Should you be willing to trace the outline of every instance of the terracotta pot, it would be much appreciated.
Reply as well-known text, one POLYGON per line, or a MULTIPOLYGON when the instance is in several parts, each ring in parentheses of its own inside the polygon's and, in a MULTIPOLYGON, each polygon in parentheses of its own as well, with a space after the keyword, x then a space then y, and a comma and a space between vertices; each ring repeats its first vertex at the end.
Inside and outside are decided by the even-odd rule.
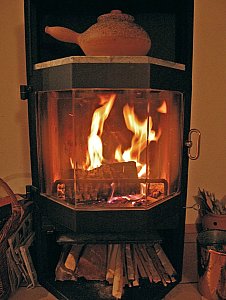
POLYGON ((200 294, 209 300, 221 300, 226 299, 226 254, 225 250, 226 242, 226 230, 207 230, 199 233, 197 238, 198 270, 198 287, 200 294))
POLYGON ((123 13, 119 10, 112 10, 109 14, 105 14, 98 17, 97 23, 93 25, 83 33, 78 33, 67 28, 57 26, 53 27, 46 27, 45 32, 57 39, 64 42, 74 43, 78 44, 86 55, 93 56, 137 56, 146 55, 150 49, 151 45, 151 41, 148 35, 141 26, 134 23, 134 17, 123 13))
POLYGON ((208 262, 206 265, 205 273, 199 279, 198 283, 198 287, 200 294, 209 300, 221 300, 226 299, 226 293, 225 289, 226 279, 226 267, 225 269, 226 263, 226 254, 224 253, 217 252, 213 250, 209 250, 207 256, 206 255, 208 262))
POLYGON ((226 215, 222 214, 212 214, 210 213, 203 216, 201 222, 202 222, 202 226, 204 230, 210 230, 214 229, 219 230, 226 230, 226 215))

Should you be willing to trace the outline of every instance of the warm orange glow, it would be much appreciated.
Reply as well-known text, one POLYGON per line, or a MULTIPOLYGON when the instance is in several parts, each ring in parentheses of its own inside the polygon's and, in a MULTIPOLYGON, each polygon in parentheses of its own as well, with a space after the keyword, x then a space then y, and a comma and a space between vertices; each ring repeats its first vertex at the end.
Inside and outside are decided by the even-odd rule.
MULTIPOLYGON (((123 108, 123 114, 125 123, 128 130, 133 133, 131 141, 131 145, 128 149, 122 150, 122 145, 116 145, 115 158, 118 162, 122 162, 135 161, 137 166, 138 174, 139 178, 140 177, 146 176, 147 168, 146 164, 142 164, 140 160, 141 155, 151 141, 157 141, 161 134, 161 129, 158 129, 158 134, 152 129, 153 125, 151 116, 150 116, 143 120, 140 120, 136 114, 133 106, 126 104, 123 108)), ((104 160, 103 153, 102 135, 104 126, 104 123, 108 117, 113 106, 117 94, 107 94, 105 95, 100 95, 100 107, 95 110, 92 119, 91 125, 90 134, 88 138, 88 151, 86 156, 86 160, 85 169, 90 170, 101 166, 104 160)), ((161 106, 158 110, 159 112, 166 113, 166 109, 167 111, 165 100, 161 106)), ((72 168, 74 165, 72 161, 71 161, 72 168)))
POLYGON ((135 161, 140 170, 138 175, 141 176, 145 175, 146 171, 146 165, 142 165, 139 163, 141 154, 143 150, 147 147, 147 144, 151 141, 157 141, 160 135, 159 133, 157 137, 155 132, 152 128, 152 119, 149 115, 149 118, 142 121, 139 120, 134 111, 134 107, 130 107, 128 104, 123 107, 123 113, 126 125, 129 130, 134 133, 131 142, 131 147, 125 150, 122 154, 121 145, 118 146, 115 152, 115 159, 119 161, 135 161))
POLYGON ((70 158, 70 164, 72 169, 74 169, 75 165, 74 167, 74 163, 71 157, 70 158))
POLYGON ((138 177, 141 178, 146 175, 146 164, 142 165, 141 164, 141 169, 138 173, 138 177))
POLYGON ((103 132, 103 128, 105 120, 107 119, 111 110, 115 100, 116 94, 112 94, 108 95, 100 95, 100 103, 101 107, 97 108, 94 113, 92 119, 91 130, 90 134, 88 138, 88 152, 86 164, 88 170, 101 166, 103 159, 103 148, 101 138, 103 132))
POLYGON ((167 108, 166 101, 163 101, 162 105, 157 109, 158 112, 163 113, 167 113, 167 108))

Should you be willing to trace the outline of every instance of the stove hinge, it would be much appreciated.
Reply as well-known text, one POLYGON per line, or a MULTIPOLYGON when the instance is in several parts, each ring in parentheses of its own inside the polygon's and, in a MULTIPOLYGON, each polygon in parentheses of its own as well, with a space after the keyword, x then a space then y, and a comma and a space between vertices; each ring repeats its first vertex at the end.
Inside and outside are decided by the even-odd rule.
POLYGON ((20 85, 20 96, 21 100, 27 100, 29 97, 29 95, 32 91, 32 86, 26 85, 20 85))

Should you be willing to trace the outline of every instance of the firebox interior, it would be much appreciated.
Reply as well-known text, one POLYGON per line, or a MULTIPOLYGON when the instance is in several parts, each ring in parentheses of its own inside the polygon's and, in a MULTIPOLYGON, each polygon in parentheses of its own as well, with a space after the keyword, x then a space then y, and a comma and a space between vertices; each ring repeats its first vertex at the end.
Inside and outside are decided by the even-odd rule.
POLYGON ((182 145, 183 140, 183 96, 182 92, 148 89, 134 89, 74 88, 69 90, 53 91, 37 91, 38 110, 37 127, 38 133, 39 173, 41 193, 60 203, 64 203, 77 210, 136 209, 147 209, 180 193, 182 145))

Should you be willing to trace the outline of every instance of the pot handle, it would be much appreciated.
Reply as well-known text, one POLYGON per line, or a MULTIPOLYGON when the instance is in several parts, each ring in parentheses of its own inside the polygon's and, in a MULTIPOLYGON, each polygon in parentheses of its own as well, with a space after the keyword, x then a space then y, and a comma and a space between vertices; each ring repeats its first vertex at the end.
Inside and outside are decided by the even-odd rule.
POLYGON ((70 29, 63 27, 57 26, 49 27, 51 26, 46 26, 45 29, 45 33, 49 34, 49 35, 58 40, 63 42, 74 43, 78 44, 79 46, 79 38, 81 34, 78 33, 70 29))

